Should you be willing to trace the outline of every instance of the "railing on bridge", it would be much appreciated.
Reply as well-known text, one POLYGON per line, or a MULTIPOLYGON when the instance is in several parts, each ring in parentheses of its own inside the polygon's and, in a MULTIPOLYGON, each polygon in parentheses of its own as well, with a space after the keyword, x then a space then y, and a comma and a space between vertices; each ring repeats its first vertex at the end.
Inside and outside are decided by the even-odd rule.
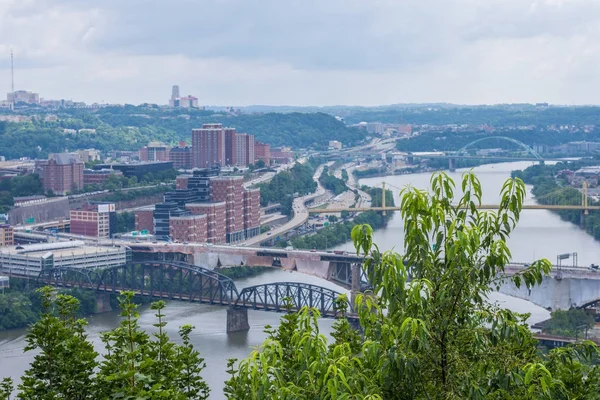
MULTIPOLYGON (((535 198, 537 204, 525 204, 521 207, 525 210, 541 210, 564 211, 572 210, 581 211, 586 215, 591 211, 596 211, 600 210, 600 204, 589 199, 587 184, 584 181, 581 190, 571 187, 564 187, 550 193, 535 198)), ((400 206, 392 207, 386 207, 384 203, 382 207, 361 207, 355 208, 343 207, 327 208, 329 209, 319 208, 308 209, 309 214, 329 213, 330 214, 344 211, 353 212, 378 211, 384 212, 401 210, 400 206)), ((499 204, 480 204, 475 207, 481 210, 493 210, 499 208, 499 204)), ((392 186, 399 191, 401 189, 382 181, 382 188, 385 190, 386 185, 392 186)))
POLYGON ((317 308, 323 317, 336 317, 336 300, 341 294, 333 290, 315 285, 295 282, 278 282, 248 287, 243 289, 240 294, 234 305, 269 311, 283 312, 288 311, 288 301, 292 310, 298 310, 303 307, 317 308))

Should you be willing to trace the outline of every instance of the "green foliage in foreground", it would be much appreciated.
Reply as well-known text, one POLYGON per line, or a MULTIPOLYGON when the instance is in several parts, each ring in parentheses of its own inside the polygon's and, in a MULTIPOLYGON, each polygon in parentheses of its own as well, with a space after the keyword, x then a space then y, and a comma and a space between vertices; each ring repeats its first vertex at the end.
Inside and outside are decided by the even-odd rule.
POLYGON ((598 354, 597 345, 587 341, 575 346, 551 351, 548 355, 540 355, 526 321, 527 317, 487 302, 486 297, 495 286, 506 280, 530 288, 540 283, 551 267, 549 260, 539 260, 513 277, 504 276, 504 267, 511 258, 505 242, 519 219, 526 188, 521 180, 508 180, 502 190, 501 206, 498 212, 480 211, 475 207, 482 200, 480 183, 473 174, 465 174, 461 186, 464 196, 454 201, 455 184, 444 173, 432 176, 431 193, 411 188, 402 191, 401 211, 405 232, 404 255, 391 251, 381 252, 373 242, 372 229, 369 225, 356 226, 351 233, 358 254, 370 256, 366 262, 373 287, 372 291, 356 295, 355 308, 365 335, 359 343, 343 334, 344 328, 336 326, 333 343, 327 346, 327 339, 319 331, 315 311, 305 310, 293 318, 284 318, 278 331, 268 331, 269 338, 246 359, 237 363, 230 361, 230 377, 225 390, 230 399, 574 399, 595 399, 600 388, 600 369, 587 361, 598 354))
MULTIPOLYGON (((31 327, 26 338, 27 344, 25 351, 36 351, 37 355, 22 379, 16 399, 29 400, 74 399, 78 400, 91 399, 207 399, 210 391, 200 375, 205 366, 204 361, 190 343, 191 326, 185 325, 180 328, 179 333, 182 344, 176 344, 169 339, 164 329, 166 323, 162 311, 165 306, 164 301, 154 302, 151 307, 156 313, 156 333, 150 334, 139 328, 137 306, 132 301, 134 292, 123 292, 120 299, 122 321, 118 327, 102 336, 106 351, 100 359, 85 332, 86 320, 75 318, 79 304, 73 296, 55 293, 51 287, 45 287, 39 290, 42 299, 43 313, 40 320, 31 327)), ((0 387, 0 399, 8 399, 12 391, 12 381, 4 380, 0 387)))

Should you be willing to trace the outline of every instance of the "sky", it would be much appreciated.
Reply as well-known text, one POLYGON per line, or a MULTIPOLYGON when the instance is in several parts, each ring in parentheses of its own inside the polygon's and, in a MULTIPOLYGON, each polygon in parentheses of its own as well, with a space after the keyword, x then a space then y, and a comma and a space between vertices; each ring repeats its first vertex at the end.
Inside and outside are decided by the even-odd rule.
POLYGON ((11 90, 10 51, 15 51, 15 89, 37 91, 42 98, 111 103, 168 103, 172 85, 178 84, 182 95, 194 94, 202 105, 370 105, 445 102, 460 104, 480 104, 548 102, 554 104, 600 104, 600 1, 592 0, 100 0, 0 0, 0 99, 11 90))

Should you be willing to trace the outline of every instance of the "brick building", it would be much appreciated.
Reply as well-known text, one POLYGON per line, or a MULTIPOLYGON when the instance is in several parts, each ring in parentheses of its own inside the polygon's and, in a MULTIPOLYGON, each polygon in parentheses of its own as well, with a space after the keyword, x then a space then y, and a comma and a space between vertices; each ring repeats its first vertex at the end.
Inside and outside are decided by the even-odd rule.
POLYGON ((230 165, 237 165, 235 166, 245 167, 249 165, 254 163, 255 157, 255 144, 254 135, 249 135, 245 133, 241 133, 236 135, 236 148, 235 163, 230 165))
POLYGON ((270 150, 270 159, 274 162, 280 164, 286 164, 293 160, 294 156, 290 148, 286 147, 282 147, 278 148, 274 148, 270 150))
POLYGON ((154 205, 135 210, 135 230, 140 231, 147 230, 150 234, 154 234, 154 216, 153 216, 155 208, 154 205))
POLYGON ((55 153, 50 155, 48 160, 40 161, 36 163, 36 167, 41 170, 40 175, 43 182, 43 187, 45 191, 52 190, 55 194, 64 195, 68 192, 83 188, 83 174, 84 164, 77 156, 66 153, 55 153))
POLYGON ((174 217, 170 218, 169 222, 170 232, 170 240, 178 242, 188 242, 203 243, 207 241, 207 214, 201 215, 189 215, 174 217))
POLYGON ((109 178, 109 177, 113 175, 118 176, 123 176, 122 172, 118 170, 108 169, 97 170, 87 169, 83 169, 83 185, 90 185, 94 184, 99 185, 103 185, 109 178))
POLYGON ((244 181, 242 176, 230 176, 226 177, 219 176, 210 179, 210 191, 211 201, 226 202, 226 221, 227 243, 234 243, 243 240, 245 236, 244 229, 244 181))
POLYGON ((264 162, 267 167, 268 165, 269 167, 271 158, 270 145, 259 141, 256 141, 254 146, 255 156, 255 161, 260 160, 264 162))
POLYGON ((238 143, 238 136, 239 136, 234 128, 224 128, 225 146, 225 165, 232 166, 238 165, 238 152, 237 148, 242 142, 238 143))
POLYGON ((15 245, 14 244, 14 233, 13 228, 11 225, 5 224, 0 224, 0 247, 11 246, 15 245))
POLYGON ((191 147, 187 145, 185 141, 182 142, 180 142, 178 147, 171 148, 169 155, 169 159, 173 164, 173 168, 178 169, 192 169, 192 151, 191 147))
POLYGON ((205 203, 195 203, 187 204, 186 207, 189 211, 195 215, 200 215, 205 214, 207 217, 207 232, 206 241, 215 244, 225 244, 227 241, 226 222, 227 214, 226 212, 227 208, 225 202, 207 202, 205 203))
POLYGON ((102 204, 87 204, 80 208, 70 211, 70 231, 72 234, 79 235, 102 238, 109 238, 115 233, 116 223, 116 218, 115 205, 112 203, 106 203, 102 204))
POLYGON ((245 237, 247 239, 260 234, 260 189, 252 189, 244 191, 244 223, 245 237))
POLYGON ((204 124, 202 129, 192 129, 192 168, 209 168, 215 165, 224 166, 226 162, 225 145, 225 134, 221 124, 204 124))

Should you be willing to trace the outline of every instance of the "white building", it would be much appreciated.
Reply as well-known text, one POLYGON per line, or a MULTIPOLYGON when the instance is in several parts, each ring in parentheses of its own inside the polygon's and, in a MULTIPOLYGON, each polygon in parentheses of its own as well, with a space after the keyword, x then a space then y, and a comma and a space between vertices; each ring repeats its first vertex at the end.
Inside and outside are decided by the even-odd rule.
POLYGON ((5 247, 0 250, 0 272, 7 274, 38 276, 42 270, 62 267, 88 269, 107 268, 126 264, 128 248, 124 247, 99 247, 86 245, 83 241, 60 242, 5 247))

